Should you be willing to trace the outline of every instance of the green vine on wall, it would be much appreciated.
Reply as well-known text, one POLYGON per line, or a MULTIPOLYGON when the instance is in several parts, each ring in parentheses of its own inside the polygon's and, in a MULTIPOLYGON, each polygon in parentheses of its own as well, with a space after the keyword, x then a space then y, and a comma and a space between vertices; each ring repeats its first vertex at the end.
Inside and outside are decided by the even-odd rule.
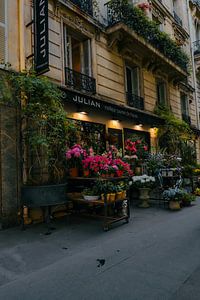
POLYGON ((24 148, 22 156, 23 161, 26 161, 27 177, 27 182, 34 184, 41 184, 61 182, 65 172, 65 156, 67 137, 67 120, 65 111, 61 101, 61 90, 46 77, 37 77, 34 73, 26 72, 19 73, 13 72, 6 72, 3 78, 0 82, 0 86, 3 91, 0 103, 8 105, 9 104, 21 106, 21 131, 24 148))
POLYGON ((158 136, 160 149, 168 154, 175 155, 182 157, 183 163, 188 164, 190 159, 190 164, 194 164, 196 160, 195 145, 194 147, 195 136, 189 125, 184 121, 176 117, 168 107, 156 107, 155 111, 161 118, 165 120, 165 124, 158 130, 158 136), (188 155, 189 152, 192 155, 188 155))

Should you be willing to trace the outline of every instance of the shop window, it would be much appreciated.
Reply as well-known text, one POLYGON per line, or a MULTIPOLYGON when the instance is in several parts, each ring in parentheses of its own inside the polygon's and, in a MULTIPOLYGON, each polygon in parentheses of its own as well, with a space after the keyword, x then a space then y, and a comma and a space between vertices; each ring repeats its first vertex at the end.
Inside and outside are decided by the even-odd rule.
POLYGON ((76 128, 76 130, 71 133, 70 132, 70 137, 68 137, 68 141, 69 139, 71 143, 69 146, 71 146, 77 143, 78 143, 85 147, 92 147, 95 153, 98 154, 102 154, 106 149, 106 128, 104 124, 89 122, 79 120, 71 119, 74 124, 76 128))
POLYGON ((156 84, 157 92, 157 104, 160 105, 164 106, 167 105, 167 93, 166 82, 162 80, 157 80, 156 84))
POLYGON ((113 145, 120 151, 123 152, 123 143, 122 134, 122 130, 118 129, 110 128, 108 128, 108 142, 110 146, 113 145))
POLYGON ((91 40, 84 36, 80 34, 75 33, 65 26, 64 27, 64 48, 65 70, 65 74, 66 84, 79 90, 85 90, 91 92, 95 92, 95 80, 91 77, 92 73, 91 66, 91 40))
POLYGON ((144 110, 144 101, 142 97, 140 95, 140 69, 136 66, 134 67, 126 66, 126 89, 127 101, 129 106, 133 107, 144 110))
POLYGON ((149 151, 150 149, 150 133, 148 132, 135 130, 127 128, 124 128, 124 144, 126 140, 130 138, 137 138, 143 140, 148 146, 149 151))
POLYGON ((189 113, 188 97, 187 94, 183 93, 182 93, 180 94, 181 104, 182 119, 186 122, 190 124, 191 123, 189 113))
POLYGON ((6 30, 5 17, 5 7, 6 3, 5 0, 0 0, 0 65, 4 63, 6 63, 6 55, 5 51, 6 47, 5 42, 6 44, 5 34, 6 30))

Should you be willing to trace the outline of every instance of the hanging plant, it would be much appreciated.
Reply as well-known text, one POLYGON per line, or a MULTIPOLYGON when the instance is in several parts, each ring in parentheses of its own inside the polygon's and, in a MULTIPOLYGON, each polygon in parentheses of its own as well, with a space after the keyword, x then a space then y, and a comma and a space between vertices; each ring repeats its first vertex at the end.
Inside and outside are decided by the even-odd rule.
POLYGON ((65 168, 66 134, 67 130, 66 113, 61 102, 61 93, 58 87, 45 77, 38 77, 34 74, 29 72, 15 73, 17 72, 8 72, 6 75, 4 85, 9 87, 11 92, 8 98, 6 95, 2 101, 17 103, 21 106, 21 131, 23 146, 23 162, 26 162, 26 166, 24 166, 27 171, 26 176, 27 183, 36 184, 56 183, 61 182, 65 174, 65 168))

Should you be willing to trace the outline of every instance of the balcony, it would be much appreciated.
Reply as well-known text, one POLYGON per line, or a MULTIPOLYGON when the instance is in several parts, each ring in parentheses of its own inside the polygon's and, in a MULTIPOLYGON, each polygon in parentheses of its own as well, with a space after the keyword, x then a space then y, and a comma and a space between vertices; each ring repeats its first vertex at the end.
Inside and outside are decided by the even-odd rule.
POLYGON ((181 19, 175 11, 172 13, 174 14, 174 18, 176 22, 178 25, 183 26, 183 23, 181 19))
POLYGON ((65 70, 65 84, 70 87, 74 89, 94 94, 96 93, 96 83, 95 79, 89 76, 75 71, 71 69, 66 67, 65 70))
POLYGON ((191 125, 191 119, 189 115, 185 114, 182 113, 182 117, 183 121, 184 121, 188 124, 191 125))
POLYGON ((158 69, 169 74, 170 80, 178 82, 178 80, 182 81, 187 75, 188 57, 176 43, 166 35, 165 35, 156 27, 154 23, 141 15, 135 7, 128 4, 120 4, 117 0, 113 0, 107 4, 107 21, 108 23, 107 32, 109 39, 109 46, 112 47, 117 46, 122 55, 128 53, 137 57, 139 56, 142 60, 143 66, 150 71, 154 72, 158 69))
POLYGON ((76 5, 83 11, 92 16, 93 16, 93 1, 91 0, 71 0, 72 3, 76 5))
POLYGON ((131 107, 136 108, 142 110, 144 110, 144 99, 141 97, 134 94, 130 93, 127 92, 126 94, 127 104, 131 107))

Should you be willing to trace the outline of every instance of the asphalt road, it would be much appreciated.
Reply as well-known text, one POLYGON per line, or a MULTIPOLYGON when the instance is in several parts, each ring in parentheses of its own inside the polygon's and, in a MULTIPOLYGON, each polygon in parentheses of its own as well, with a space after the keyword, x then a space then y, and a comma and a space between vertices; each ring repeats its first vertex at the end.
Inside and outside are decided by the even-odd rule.
POLYGON ((106 233, 101 230, 100 223, 94 220, 73 218, 70 225, 59 219, 55 224, 56 228, 51 235, 44 235, 45 229, 43 225, 36 225, 29 227, 24 233, 17 228, 0 231, 0 300, 52 300, 62 299, 83 300, 108 300, 141 300, 173 300, 177 299, 184 300, 200 300, 200 199, 194 206, 184 209, 179 212, 171 212, 162 208, 132 209, 132 217, 130 223, 118 226, 106 233))

